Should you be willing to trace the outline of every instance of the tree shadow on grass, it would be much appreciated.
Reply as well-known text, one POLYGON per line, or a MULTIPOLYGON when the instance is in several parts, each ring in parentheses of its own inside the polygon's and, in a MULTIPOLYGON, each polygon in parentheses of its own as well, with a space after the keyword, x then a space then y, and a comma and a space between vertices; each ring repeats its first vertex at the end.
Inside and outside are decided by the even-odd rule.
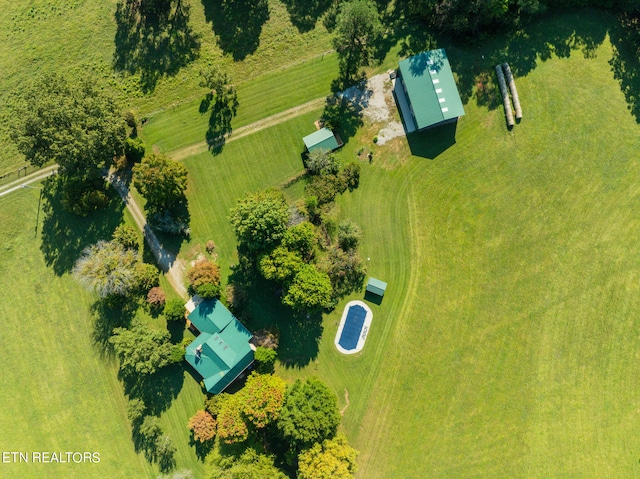
POLYGON ((164 75, 175 75, 179 70, 197 57, 200 46, 200 40, 189 24, 190 16, 190 6, 181 0, 164 0, 152 2, 141 2, 137 0, 120 0, 117 5, 115 15, 116 24, 115 47, 113 62, 114 70, 125 71, 132 74, 140 73, 142 90, 146 92, 153 91, 158 80, 164 75))
POLYGON ((609 30, 610 39, 613 46, 613 55, 609 63, 615 78, 618 82, 627 102, 628 108, 639 124, 640 122, 640 62, 639 55, 640 35, 640 12, 633 14, 621 14, 616 25, 609 30))
POLYGON ((321 313, 315 313, 308 316, 294 314, 291 309, 281 303, 281 292, 275 283, 264 280, 252 267, 251 262, 241 257, 240 263, 232 268, 232 272, 229 278, 229 283, 241 285, 247 291, 247 295, 250 299, 245 310, 238 312, 238 316, 251 332, 265 329, 272 330, 276 329, 279 334, 278 359, 288 368, 303 368, 318 356, 319 344, 323 330, 321 313))
MULTIPOLYGON (((355 135, 359 127, 363 126, 363 110, 366 105, 367 98, 366 91, 363 94, 350 100, 343 95, 332 95, 326 98, 325 107, 322 116, 322 121, 325 126, 338 133, 345 144, 355 135)), ((364 84, 360 84, 359 88, 365 89, 364 84)))
POLYGON ((332 0, 283 0, 289 14, 292 24, 302 33, 307 32, 314 29, 318 20, 332 5, 332 0))
POLYGON ((207 441, 203 443, 199 441, 195 440, 192 432, 190 439, 189 445, 194 448, 196 456, 200 461, 204 461, 206 457, 212 450, 214 448, 215 442, 214 440, 207 441))
MULTIPOLYGON (((237 98, 211 102, 207 107, 210 114, 208 126, 205 136, 206 141, 210 151, 215 155, 221 153, 226 142, 226 137, 231 134, 232 130, 231 122, 236 115, 238 106, 237 98)), ((205 106, 201 104, 201 110, 205 106)))
POLYGON ((269 18, 268 0, 202 0, 206 20, 211 23, 214 31, 217 35, 220 48, 226 53, 230 53, 235 61, 243 60, 246 56, 255 52, 259 45, 262 27, 269 18))
POLYGON ((125 298, 104 298, 95 302, 91 307, 91 312, 94 318, 94 325, 92 333, 92 338, 95 344, 99 349, 102 357, 113 358, 115 357, 113 346, 109 341, 113 334, 113 329, 120 327, 128 328, 139 306, 136 301, 125 298))
POLYGON ((122 222, 124 205, 119 196, 112 188, 107 189, 109 204, 104 208, 97 210, 87 217, 81 217, 65 209, 62 204, 62 189, 59 177, 51 177, 46 181, 42 192, 43 198, 42 206, 43 214, 41 250, 46 264, 59 276, 71 271, 75 262, 81 254, 84 248, 101 240, 110 240, 114 230, 122 222))
POLYGON ((147 406, 148 414, 157 416, 170 407, 172 402, 178 395, 182 388, 184 380, 184 366, 181 364, 172 364, 161 369, 151 375, 128 375, 120 371, 119 376, 123 383, 125 392, 130 399, 138 398, 144 401, 145 405, 147 406))

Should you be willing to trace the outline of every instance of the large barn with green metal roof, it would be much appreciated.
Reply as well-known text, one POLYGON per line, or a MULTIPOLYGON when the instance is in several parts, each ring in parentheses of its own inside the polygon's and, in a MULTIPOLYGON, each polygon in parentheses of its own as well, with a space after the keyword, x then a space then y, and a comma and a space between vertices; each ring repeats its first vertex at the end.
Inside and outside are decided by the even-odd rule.
POLYGON ((394 89, 397 104, 402 115, 407 133, 418 131, 454 121, 465 114, 448 58, 444 49, 438 49, 420 53, 399 62, 399 66, 394 89))
POLYGON ((199 302, 188 316, 189 322, 201 333, 186 349, 185 358, 190 365, 202 376, 205 388, 209 393, 216 394, 221 392, 251 365, 254 359, 254 350, 250 342, 252 335, 219 300, 215 299, 199 302))

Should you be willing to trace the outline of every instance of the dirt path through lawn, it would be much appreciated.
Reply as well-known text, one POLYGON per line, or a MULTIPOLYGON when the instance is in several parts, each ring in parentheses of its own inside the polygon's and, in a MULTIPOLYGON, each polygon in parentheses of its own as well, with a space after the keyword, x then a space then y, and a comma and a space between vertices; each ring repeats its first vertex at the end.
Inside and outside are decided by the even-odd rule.
MULTIPOLYGON (((287 110, 278 113, 241 127, 233 131, 233 133, 225 138, 225 144, 233 141, 288 120, 322 107, 325 101, 325 97, 321 97, 310 101, 287 110)), ((210 147, 206 141, 202 141, 167 153, 169 157, 177 161, 208 151, 210 147)))

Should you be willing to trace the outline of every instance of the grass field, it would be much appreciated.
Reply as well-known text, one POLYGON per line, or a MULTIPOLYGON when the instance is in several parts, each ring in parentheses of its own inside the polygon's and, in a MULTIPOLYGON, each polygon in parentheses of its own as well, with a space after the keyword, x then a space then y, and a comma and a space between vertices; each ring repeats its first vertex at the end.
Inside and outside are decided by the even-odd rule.
MULTIPOLYGON (((322 339, 303 364, 283 364, 278 372, 290 379, 316 374, 331 385, 346 408, 343 423, 349 439, 361 452, 359 478, 482 477, 633 477, 637 474, 640 445, 633 432, 638 426, 638 290, 637 186, 638 128, 608 63, 616 54, 605 34, 590 48, 561 47, 561 39, 543 57, 531 58, 517 80, 526 119, 507 133, 501 109, 470 96, 465 117, 458 123, 455 143, 432 159, 429 142, 439 141, 433 132, 410 142, 402 138, 377 150, 373 165, 364 164, 360 189, 339 199, 340 217, 351 217, 364 228, 363 254, 371 274, 390 283, 382 305, 373 305, 374 321, 363 353, 352 357, 339 356, 332 344, 342 308, 324 318, 322 339)), ((219 158, 205 155, 184 160, 194 179, 190 194, 196 241, 220 238, 222 263, 234 260, 228 249, 231 230, 225 219, 230 198, 241 196, 245 179, 249 189, 273 186, 295 169, 296 157, 280 155, 263 181, 253 169, 262 166, 254 151, 266 148, 263 136, 252 135, 229 144, 219 158)), ((371 146, 368 138, 355 137, 342 151, 342 157, 353 157, 360 145, 371 146)), ((556 23, 599 22, 593 15, 557 17, 556 23)), ((253 315, 275 316, 278 312, 257 304, 253 315)), ((506 47, 493 44, 493 54, 515 54, 506 47)), ((529 33, 541 38, 553 25, 529 33)))
MULTIPOLYGON (((4 147, 0 153, 0 175, 16 170, 25 164, 8 137, 10 120, 9 97, 37 72, 54 71, 77 75, 90 72, 102 79, 122 101, 124 107, 132 108, 143 116, 186 102, 199 102, 202 90, 199 86, 199 71, 214 62, 225 66, 239 85, 258 76, 316 58, 331 49, 330 37, 320 21, 314 29, 301 31, 292 23, 286 6, 278 0, 269 0, 267 12, 241 18, 231 12, 217 12, 206 2, 182 0, 182 4, 190 6, 185 17, 188 29, 181 33, 196 40, 199 46, 189 52, 156 50, 155 35, 161 36, 166 32, 158 30, 150 31, 146 39, 129 39, 127 46, 116 43, 116 33, 123 24, 114 20, 118 1, 34 0, 27 3, 0 0, 0 36, 4 47, 0 52, 0 68, 3 72, 0 82, 0 139, 4 147), (113 66, 118 55, 127 58, 135 73, 115 71, 113 66), (152 78, 145 91, 143 77, 152 78), (146 51, 149 57, 137 55, 136 51, 146 51), (237 38, 230 36, 237 26, 237 38), (184 65, 179 69, 171 67, 184 65)), ((249 87, 242 92, 241 101, 248 107, 260 94, 249 87)), ((270 88, 277 83, 271 79, 270 88)))
MULTIPOLYGON (((350 217, 363 227, 362 253, 370 274, 390 283, 382 304, 373 306, 374 320, 364 351, 352 357, 340 356, 332 344, 344 302, 318 323, 295 324, 269 291, 256 289, 252 307, 252 327, 277 322, 282 332, 280 374, 290 380, 317 374, 340 396, 344 428, 351 444, 361 451, 359 478, 636 477, 640 466, 638 361, 639 261, 638 217, 640 131, 635 116, 634 64, 624 59, 615 22, 605 14, 586 12, 552 16, 523 32, 472 47, 447 47, 467 111, 457 126, 455 143, 444 150, 437 130, 382 146, 372 145, 373 126, 366 124, 341 152, 349 160, 361 146, 375 148, 374 163, 362 163, 361 187, 338 200, 339 218, 350 217), (475 92, 481 76, 506 59, 513 65, 525 119, 509 133, 495 98, 475 92)), ((0 306, 6 324, 0 357, 6 370, 2 377, 1 446, 3 450, 97 450, 103 459, 99 465, 2 465, 1 475, 27 477, 153 477, 157 471, 133 450, 122 388, 114 363, 102 357, 92 341, 91 299, 65 274, 83 244, 123 219, 120 210, 108 222, 97 219, 82 239, 53 235, 54 244, 33 237, 38 191, 26 190, 0 200, 2 250, 0 285, 8 292, 0 306), (27 362, 37 355, 41 373, 27 362)), ((236 261, 234 238, 227 217, 230 206, 247 192, 278 186, 301 171, 301 141, 321 112, 316 110, 227 144, 220 155, 205 153, 183 160, 190 173, 189 199, 193 238, 182 246, 181 257, 190 259, 212 238, 226 278, 236 261)), ((225 59, 238 82, 241 104, 234 128, 324 95, 335 69, 335 55, 320 56, 330 45, 323 27, 301 34, 289 23, 283 3, 273 0, 269 18, 253 28, 245 44, 229 47, 225 59), (287 90, 294 80, 305 88, 287 90), (247 54, 231 65, 232 55, 247 54)), ((117 3, 71 2, 55 2, 33 1, 30 8, 1 1, 0 30, 16 53, 4 86, 18 85, 25 77, 26 65, 74 69, 85 60, 102 72, 111 59, 114 27, 103 14, 117 3), (64 31, 70 31, 69 49, 50 55, 49 47, 61 44, 64 31), (84 21, 98 40, 86 47, 84 21), (85 16, 68 17, 67 9, 85 16), (70 23, 57 27, 60 16, 70 23)), ((203 139, 207 121, 198 115, 197 67, 223 54, 206 37, 225 31, 202 3, 192 1, 191 24, 203 40, 200 60, 170 78, 160 79, 153 94, 137 96, 134 107, 151 117, 144 131, 145 139, 166 152, 203 139)), ((160 421, 178 447, 178 464, 201 476, 204 469, 187 443, 186 419, 202 404, 198 383, 185 374, 160 421)), ((381 69, 394 64, 395 54, 406 54, 424 41, 417 35, 392 49, 381 69)), ((136 86, 134 78, 112 78, 114 88, 125 93, 136 86)), ((292 200, 302 193, 302 182, 285 191, 292 200)), ((6 48, 0 67, 13 61, 6 48)), ((14 164, 0 155, 2 169, 14 164)))
MULTIPOLYGON (((40 211, 38 237, 33 237, 38 211, 38 190, 34 188, 16 192, 0 199, 0 211, 3 260, 0 264, 0 285, 7 294, 0 304, 0 311, 4 319, 0 359, 3 365, 1 379, 0 450, 28 452, 30 463, 2 463, 0 477, 65 477, 157 477, 158 470, 135 452, 126 411, 126 400, 122 384, 118 379, 116 362, 94 339, 99 337, 92 306, 96 298, 85 292, 68 273, 69 262, 64 259, 75 255, 77 248, 100 237, 108 237, 110 228, 123 218, 123 210, 116 208, 95 218, 104 228, 87 227, 88 221, 66 222, 67 228, 54 229, 44 213, 44 206, 40 211), (100 463, 40 464, 31 462, 31 453, 40 451, 59 452, 99 452, 100 463), (53 256, 50 248, 42 247, 43 235, 50 241, 57 238, 69 246, 55 250, 61 255, 53 256)), ((176 461, 178 468, 191 469, 200 478, 203 468, 189 442, 186 420, 202 405, 203 395, 198 383, 187 373, 179 372, 172 386, 176 393, 161 416, 160 424, 164 432, 171 436, 177 448, 176 461)), ((142 315, 154 327, 164 328, 164 324, 142 315)), ((126 214, 124 220, 133 223, 126 214)))
POLYGON ((366 167, 359 190, 341 201, 342 212, 364 225, 364 256, 371 257, 369 272, 389 282, 388 294, 380 308, 374 309, 374 324, 361 358, 339 358, 331 345, 340 311, 328 317, 317 363, 308 370, 330 380, 335 390, 349 389, 350 404, 344 426, 361 452, 359 478, 413 477, 635 477, 638 473, 638 442, 633 431, 638 425, 638 297, 637 174, 638 128, 609 69, 612 47, 606 40, 589 60, 576 50, 567 59, 553 56, 517 82, 526 119, 507 134, 501 109, 489 111, 469 103, 457 131, 457 143, 433 160, 415 157, 393 171, 366 167))

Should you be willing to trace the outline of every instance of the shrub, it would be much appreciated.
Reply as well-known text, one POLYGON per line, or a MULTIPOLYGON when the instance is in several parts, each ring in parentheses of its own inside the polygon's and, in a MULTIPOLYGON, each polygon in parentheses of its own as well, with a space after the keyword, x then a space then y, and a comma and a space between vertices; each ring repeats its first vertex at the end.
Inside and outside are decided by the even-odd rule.
POLYGON ((190 284, 189 289, 192 294, 195 293, 205 299, 209 299, 218 296, 220 292, 220 267, 215 263, 205 259, 203 259, 195 263, 194 267, 187 274, 190 284))
POLYGON ((348 219, 347 219, 338 224, 338 243, 343 250, 348 251, 356 249, 362 236, 361 228, 355 223, 348 219))
POLYGON ((317 240, 315 232, 312 224, 305 221, 289 228, 285 233, 283 240, 283 246, 290 250, 299 253, 304 259, 311 259, 314 255, 314 251, 317 240))
POLYGON ((129 110, 124 113, 124 119, 127 125, 128 126, 133 129, 134 128, 136 128, 136 120, 134 112, 130 110, 129 110))
POLYGON ((159 231, 174 235, 182 235, 189 237, 191 232, 188 223, 178 218, 174 218, 168 210, 163 210, 165 211, 152 213, 148 218, 148 222, 151 227, 159 231))
POLYGON ((207 242, 205 247, 207 252, 210 254, 212 254, 215 249, 215 242, 212 240, 207 241, 207 242))
POLYGON ((194 439, 202 443, 212 440, 215 436, 216 432, 216 421, 210 413, 204 410, 199 410, 196 414, 189 419, 188 428, 192 431, 194 439))
POLYGON ((248 428, 242 416, 243 403, 241 395, 237 394, 227 394, 222 401, 217 417, 218 427, 218 436, 225 444, 231 444, 245 441, 248 437, 248 428))
POLYGON ((319 175, 336 174, 339 170, 340 166, 339 161, 336 156, 326 149, 318 148, 309 153, 306 163, 307 168, 312 175, 319 175))
POLYGON ((211 299, 219 297, 220 295, 221 288, 219 284, 210 283, 206 283, 192 289, 195 293, 203 299, 211 299))
POLYGON ((354 162, 350 162, 345 165, 339 173, 342 183, 351 191, 359 186, 360 170, 360 165, 354 162))
POLYGON ((163 472, 167 472, 175 467, 175 456, 177 449, 172 440, 171 437, 166 434, 157 438, 155 444, 155 452, 160 470, 163 472))
POLYGON ((165 301, 166 299, 164 291, 159 287, 154 287, 149 290, 147 297, 147 301, 151 307, 154 311, 158 311, 162 309, 165 305, 165 301))
POLYGON ((136 137, 137 138, 127 138, 125 141, 125 156, 129 163, 137 163, 141 161, 144 156, 145 152, 145 146, 143 142, 140 138, 136 137))
POLYGON ((144 417, 146 413, 146 406, 142 399, 137 398, 129 400, 127 407, 127 416, 133 428, 136 429, 140 426, 144 417))
POLYGON ((320 213, 318 209, 319 205, 318 198, 315 196, 311 195, 305 197, 305 208, 309 217, 310 221, 317 224, 320 217, 320 213))
POLYGON ((134 228, 130 226, 126 225, 121 225, 117 227, 112 235, 112 241, 120 245, 125 249, 131 249, 137 251, 139 250, 139 243, 138 234, 134 228))
POLYGON ((218 417, 219 412, 225 397, 226 397, 226 393, 215 395, 210 397, 205 400, 205 408, 208 413, 214 418, 218 417))
POLYGON ((308 196, 316 196, 319 205, 329 203, 333 201, 337 195, 346 189, 346 185, 343 189, 341 180, 335 175, 332 174, 328 175, 314 176, 305 187, 305 194, 308 196))
POLYGON ((135 277, 137 288, 140 292, 148 292, 150 289, 159 285, 159 271, 154 265, 147 263, 139 262, 135 268, 135 277))
POLYGON ((176 344, 171 346, 171 349, 169 357, 169 363, 174 364, 180 363, 184 359, 185 353, 185 347, 181 344, 176 344))
POLYGON ((272 374, 275 370, 275 362, 277 358, 277 352, 275 349, 258 346, 256 349, 254 356, 255 362, 255 369, 257 373, 264 374, 272 374))
POLYGON ((163 312, 167 321, 179 321, 184 319, 185 312, 185 308, 183 300, 174 298, 166 302, 164 308, 163 312))

